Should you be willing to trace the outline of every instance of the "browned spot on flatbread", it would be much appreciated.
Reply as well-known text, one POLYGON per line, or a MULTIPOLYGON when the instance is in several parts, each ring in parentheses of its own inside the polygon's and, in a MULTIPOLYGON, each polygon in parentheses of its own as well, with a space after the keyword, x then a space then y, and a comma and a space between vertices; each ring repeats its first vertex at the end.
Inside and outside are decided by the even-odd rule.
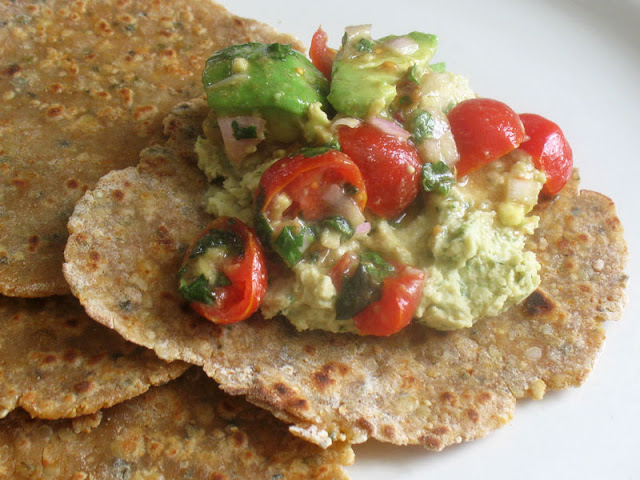
POLYGON ((73 387, 73 389, 76 393, 81 394, 86 393, 90 391, 92 387, 92 383, 88 381, 81 381, 83 382, 76 383, 73 387))
POLYGON ((537 289, 527 297, 523 303, 522 306, 526 315, 531 316, 543 315, 552 311, 554 307, 552 300, 547 297, 540 289, 537 289))
POLYGON ((12 77, 22 70, 18 64, 13 64, 2 70, 3 75, 8 77, 12 77))
POLYGON ((28 248, 30 252, 35 252, 38 247, 40 243, 40 238, 36 235, 33 236, 28 239, 29 244, 28 248))

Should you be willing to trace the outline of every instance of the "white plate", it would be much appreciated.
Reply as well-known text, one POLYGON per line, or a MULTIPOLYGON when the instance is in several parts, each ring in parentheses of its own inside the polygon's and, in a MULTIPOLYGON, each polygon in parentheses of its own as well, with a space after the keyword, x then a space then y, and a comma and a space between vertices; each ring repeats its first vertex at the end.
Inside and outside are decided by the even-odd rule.
POLYGON ((358 1, 326 0, 309 3, 298 0, 246 1, 222 0, 222 4, 238 15, 259 19, 308 43, 319 24, 328 32, 331 45, 338 47, 345 25, 372 23, 374 37, 418 30, 439 35, 440 47, 436 59, 447 63, 447 69, 469 76, 473 88, 481 95, 504 100, 516 110, 542 114, 560 124, 573 147, 575 164, 582 170, 583 187, 599 191, 613 198, 626 231, 626 238, 630 251, 628 305, 621 321, 607 325, 607 341, 591 375, 580 389, 550 393, 540 402, 520 401, 512 423, 480 440, 431 454, 418 447, 397 447, 374 442, 355 447, 356 464, 348 470, 354 480, 446 478, 452 480, 474 478, 511 479, 515 478, 620 479, 640 478, 640 445, 636 438, 640 429, 640 354, 640 290, 637 279, 640 272, 639 242, 640 236, 640 5, 639 1, 504 0, 358 1))

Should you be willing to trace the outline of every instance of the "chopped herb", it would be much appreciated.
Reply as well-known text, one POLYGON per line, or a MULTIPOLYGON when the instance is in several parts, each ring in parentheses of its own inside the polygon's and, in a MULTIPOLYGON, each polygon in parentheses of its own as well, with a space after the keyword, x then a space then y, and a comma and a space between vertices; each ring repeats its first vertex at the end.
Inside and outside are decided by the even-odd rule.
POLYGON ((9 262, 9 260, 7 256, 4 256, 0 257, 0 264, 3 265, 7 265, 9 262))
POLYGON ((374 42, 366 38, 361 38, 358 42, 356 48, 359 52, 365 52, 369 53, 373 52, 374 42))
POLYGON ((354 229, 350 224, 344 217, 340 216, 331 216, 324 219, 322 223, 327 227, 340 233, 341 240, 347 240, 351 238, 354 234, 354 229))
POLYGON ((275 241, 274 246, 275 249, 289 266, 293 266, 299 262, 302 257, 305 232, 296 233, 293 227, 285 226, 275 241))
POLYGON ((423 165, 422 178, 422 184, 425 191, 432 192, 442 195, 447 195, 450 191, 451 187, 455 184, 455 177, 453 173, 446 163, 441 161, 434 163, 426 163, 423 165))
POLYGON ((410 69, 408 71, 408 79, 412 82, 418 85, 420 85, 420 81, 422 77, 423 73, 423 69, 416 65, 412 65, 410 69))
POLYGON ((413 137, 416 143, 419 143, 425 139, 432 137, 435 124, 435 120, 429 112, 425 111, 420 111, 417 116, 413 119, 411 127, 412 129, 413 137))
POLYGON ((311 147, 307 147, 302 149, 297 152, 298 155, 302 155, 306 158, 314 157, 319 156, 328 152, 332 150, 337 149, 332 145, 322 145, 324 146, 311 147))
POLYGON ((233 135, 236 140, 249 139, 253 139, 257 138, 257 126, 253 125, 242 127, 238 124, 238 122, 234 120, 232 123, 233 135))
POLYGON ((234 255, 238 255, 242 253, 244 248, 242 240, 234 233, 222 230, 217 230, 213 229, 208 231, 205 235, 200 238, 194 247, 190 255, 191 259, 204 253, 211 248, 225 248, 234 255))
POLYGON ((429 66, 432 72, 435 72, 440 73, 445 72, 446 68, 446 66, 445 62, 438 62, 440 63, 436 63, 429 65, 429 66))
POLYGON ((268 54, 273 58, 279 60, 283 60, 289 55, 293 54, 292 50, 292 46, 288 44, 273 43, 267 46, 267 50, 268 54))
POLYGON ((387 262, 378 254, 374 252, 365 252, 360 255, 360 263, 352 276, 345 279, 341 290, 336 300, 336 319, 340 320, 344 320, 352 318, 358 313, 381 298, 381 292, 384 279, 395 272, 395 268, 387 262))
POLYGON ((124 27, 127 31, 131 32, 136 30, 136 25, 131 23, 129 24, 128 24, 124 27))
POLYGON ((189 283, 181 277, 180 279, 179 292, 186 301, 192 302, 194 301, 204 303, 208 305, 213 305, 215 298, 208 281, 202 273, 200 276, 196 278, 193 282, 189 283))
POLYGON ((360 262, 365 265, 370 275, 380 282, 385 278, 391 275, 395 272, 395 268, 390 264, 378 253, 368 251, 370 252, 364 252, 360 254, 360 262))
POLYGON ((71 144, 71 142, 69 140, 65 139, 58 141, 58 145, 63 148, 66 148, 70 146, 71 144))

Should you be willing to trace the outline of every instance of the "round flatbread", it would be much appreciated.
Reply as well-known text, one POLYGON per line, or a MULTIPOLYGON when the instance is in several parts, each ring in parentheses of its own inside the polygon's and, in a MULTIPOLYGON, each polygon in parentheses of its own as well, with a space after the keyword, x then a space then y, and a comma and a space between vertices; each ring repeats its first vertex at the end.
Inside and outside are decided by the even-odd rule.
POLYGON ((160 385, 178 377, 189 367, 183 362, 168 363, 160 359, 150 350, 128 342, 115 332, 90 319, 76 299, 70 295, 43 299, 21 299, 0 297, 0 419, 20 406, 33 417, 52 419, 72 417, 94 413, 146 392, 152 385, 160 385))
POLYGON ((139 152, 161 133, 161 123, 174 104, 198 95, 202 90, 200 78, 207 57, 222 47, 251 40, 293 42, 291 37, 278 34, 267 25, 233 16, 221 6, 207 0, 182 0, 167 2, 136 0, 92 0, 84 2, 55 0, 44 2, 1 2, 0 8, 0 159, 0 295, 35 297, 69 293, 61 268, 67 235, 66 224, 75 203, 106 172, 137 164, 139 152))
POLYGON ((88 479, 99 480, 151 478, 208 480, 280 479, 303 480, 344 480, 348 478, 341 467, 353 463, 353 452, 349 446, 342 444, 325 450, 296 438, 287 431, 286 426, 267 413, 239 399, 222 394, 214 382, 198 371, 191 371, 179 379, 164 386, 154 388, 142 396, 93 415, 70 420, 47 421, 30 419, 22 412, 15 412, 0 422, 0 477, 16 480, 39 479, 88 479))
POLYGON ((258 316, 230 327, 218 326, 192 313, 177 293, 177 271, 187 245, 210 219, 203 209, 208 184, 197 167, 193 147, 208 109, 203 100, 178 105, 166 121, 168 143, 143 150, 140 166, 110 173, 80 200, 69 224, 71 234, 65 252, 65 274, 74 293, 92 317, 136 343, 154 349, 161 358, 183 360, 199 365, 229 393, 244 396, 291 424, 291 431, 324 447, 339 439, 355 443, 371 438, 399 444, 420 444, 433 450, 482 436, 510 420, 518 397, 541 398, 548 388, 559 389, 582 384, 604 340, 603 320, 618 318, 624 303, 626 247, 612 201, 602 195, 579 190, 577 173, 559 197, 536 207, 542 221, 531 245, 542 265, 540 288, 521 304, 499 316, 478 321, 472 328, 442 333, 416 324, 391 337, 379 338, 311 331, 298 332, 283 319, 265 321, 258 316))

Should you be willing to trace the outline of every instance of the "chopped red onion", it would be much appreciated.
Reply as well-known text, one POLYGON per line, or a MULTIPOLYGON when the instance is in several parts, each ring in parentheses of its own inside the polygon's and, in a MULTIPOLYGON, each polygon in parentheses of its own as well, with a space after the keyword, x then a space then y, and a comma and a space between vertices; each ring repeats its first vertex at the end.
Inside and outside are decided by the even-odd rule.
POLYGON ((235 117, 219 117, 218 121, 226 153, 229 159, 233 162, 238 163, 249 154, 255 152, 257 146, 264 138, 265 119, 255 116, 237 116, 235 117), (241 128, 256 127, 256 138, 236 139, 233 128, 233 122, 237 122, 237 126, 241 128))

